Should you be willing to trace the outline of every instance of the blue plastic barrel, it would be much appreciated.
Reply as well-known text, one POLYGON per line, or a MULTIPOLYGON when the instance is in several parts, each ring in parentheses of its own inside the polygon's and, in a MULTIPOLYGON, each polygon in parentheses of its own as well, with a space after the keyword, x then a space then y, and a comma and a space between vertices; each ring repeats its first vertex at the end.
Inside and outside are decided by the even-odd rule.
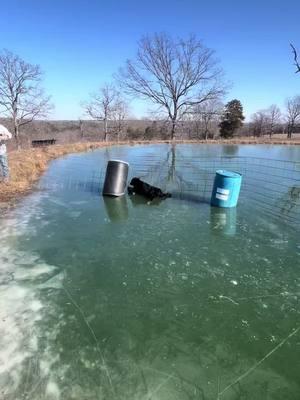
POLYGON ((227 208, 236 207, 238 201, 241 185, 242 179, 242 175, 238 173, 224 170, 217 170, 216 173, 211 199, 211 206, 222 207, 227 208))

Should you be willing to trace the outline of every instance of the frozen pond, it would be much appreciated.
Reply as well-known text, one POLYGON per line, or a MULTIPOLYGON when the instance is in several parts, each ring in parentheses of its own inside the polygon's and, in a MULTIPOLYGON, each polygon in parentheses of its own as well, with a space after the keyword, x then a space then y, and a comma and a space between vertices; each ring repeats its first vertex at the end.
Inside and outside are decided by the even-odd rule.
POLYGON ((97 400, 188 400, 193 399, 218 400, 298 400, 300 396, 300 228, 300 147, 258 146, 151 145, 130 147, 115 147, 67 157, 53 162, 39 184, 39 190, 24 200, 20 206, 0 220, 0 398, 4 400, 97 400), (130 163, 130 174, 139 176, 172 192, 175 196, 160 203, 149 204, 136 196, 105 200, 99 194, 107 159, 122 159, 130 163), (242 172, 244 181, 239 204, 236 210, 226 211, 210 207, 209 200, 215 170, 222 167, 242 172))

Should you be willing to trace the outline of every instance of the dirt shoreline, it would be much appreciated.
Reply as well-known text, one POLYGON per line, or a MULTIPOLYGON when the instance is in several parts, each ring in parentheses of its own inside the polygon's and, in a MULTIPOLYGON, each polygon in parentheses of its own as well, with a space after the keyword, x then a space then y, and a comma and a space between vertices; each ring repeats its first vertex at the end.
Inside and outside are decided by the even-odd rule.
POLYGON ((12 207, 22 197, 31 191, 34 184, 46 170, 50 161, 68 154, 84 152, 104 147, 116 145, 129 145, 148 144, 173 143, 221 144, 235 145, 251 144, 292 145, 300 145, 300 139, 290 139, 246 138, 235 138, 228 140, 195 140, 157 141, 143 141, 109 142, 89 142, 61 145, 57 145, 44 148, 29 149, 18 151, 13 151, 9 153, 10 176, 11 176, 9 184, 0 183, 0 211, 12 207))

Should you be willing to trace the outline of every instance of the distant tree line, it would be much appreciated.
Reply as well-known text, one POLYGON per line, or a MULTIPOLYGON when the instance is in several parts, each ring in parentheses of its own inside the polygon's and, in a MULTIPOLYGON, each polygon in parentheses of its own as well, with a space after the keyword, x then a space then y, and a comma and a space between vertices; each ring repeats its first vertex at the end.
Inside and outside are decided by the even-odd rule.
POLYGON ((251 121, 249 125, 250 130, 254 136, 258 136, 269 135, 270 139, 274 133, 286 133, 288 138, 291 138, 293 133, 300 131, 300 96, 299 95, 286 99, 284 112, 282 113, 278 106, 272 105, 267 109, 257 111, 256 113, 251 116, 251 121))

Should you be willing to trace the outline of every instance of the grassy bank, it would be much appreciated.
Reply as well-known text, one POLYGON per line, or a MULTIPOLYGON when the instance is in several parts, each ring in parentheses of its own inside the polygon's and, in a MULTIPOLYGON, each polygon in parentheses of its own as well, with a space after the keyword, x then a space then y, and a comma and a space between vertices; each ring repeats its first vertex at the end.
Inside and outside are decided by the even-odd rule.
POLYGON ((108 144, 99 142, 100 143, 82 143, 63 145, 64 146, 59 145, 45 148, 40 148, 16 151, 9 152, 10 182, 8 183, 0 183, 0 206, 2 202, 2 206, 11 204, 21 196, 29 192, 32 187, 33 183, 37 181, 42 174, 46 169, 50 161, 68 154, 74 153, 83 152, 106 146, 108 144))
MULTIPOLYGON (((10 176, 11 176, 9 184, 0 183, 0 208, 6 207, 12 204, 21 196, 29 192, 34 184, 46 169, 50 161, 65 155, 73 153, 83 152, 115 144, 114 142, 105 143, 101 142, 95 142, 91 143, 77 143, 73 144, 57 145, 45 148, 28 149, 19 151, 13 151, 9 153, 10 176)), ((228 144, 279 144, 300 145, 300 139, 294 139, 288 140, 284 138, 275 138, 271 140, 267 138, 235 138, 230 140, 186 141, 176 141, 176 143, 183 143, 228 144)), ((155 142, 143 141, 138 141, 134 142, 121 142, 118 144, 146 144, 155 142)), ((169 143, 167 142, 158 141, 154 143, 169 143)))

